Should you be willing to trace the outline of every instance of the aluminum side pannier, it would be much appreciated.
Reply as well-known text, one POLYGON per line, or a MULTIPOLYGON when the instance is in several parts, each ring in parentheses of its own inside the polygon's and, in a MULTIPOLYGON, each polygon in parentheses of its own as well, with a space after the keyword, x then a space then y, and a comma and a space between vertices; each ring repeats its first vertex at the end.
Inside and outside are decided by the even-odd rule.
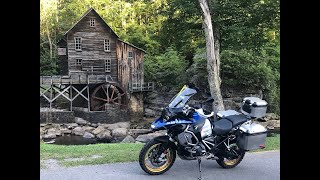
POLYGON ((248 150, 248 151, 251 150, 261 149, 265 147, 265 143, 267 134, 267 129, 261 125, 259 124, 251 123, 253 124, 244 124, 240 126, 240 134, 237 139, 237 144, 241 149, 248 150))

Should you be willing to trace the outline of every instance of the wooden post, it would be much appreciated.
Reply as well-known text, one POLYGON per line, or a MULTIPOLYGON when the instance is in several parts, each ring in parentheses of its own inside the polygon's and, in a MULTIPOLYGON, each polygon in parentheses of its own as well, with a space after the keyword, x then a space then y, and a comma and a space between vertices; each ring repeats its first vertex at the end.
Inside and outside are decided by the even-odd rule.
POLYGON ((89 89, 89 84, 85 85, 87 86, 87 94, 88 102, 87 100, 88 106, 88 112, 90 112, 90 97, 89 92, 90 94, 89 89))
POLYGON ((88 105, 88 112, 90 112, 90 97, 89 92, 90 94, 89 89, 89 82, 90 84, 88 74, 86 75, 87 77, 87 91, 88 105))
POLYGON ((72 93, 72 89, 73 91, 72 86, 72 82, 70 85, 70 97, 71 95, 70 100, 71 98, 70 103, 70 111, 72 111, 73 102, 72 93))
POLYGON ((50 86, 50 102, 49 100, 50 108, 49 107, 50 111, 52 107, 52 98, 53 100, 52 96, 53 84, 52 80, 53 82, 52 77, 51 75, 51 79, 50 83, 51 81, 50 86))

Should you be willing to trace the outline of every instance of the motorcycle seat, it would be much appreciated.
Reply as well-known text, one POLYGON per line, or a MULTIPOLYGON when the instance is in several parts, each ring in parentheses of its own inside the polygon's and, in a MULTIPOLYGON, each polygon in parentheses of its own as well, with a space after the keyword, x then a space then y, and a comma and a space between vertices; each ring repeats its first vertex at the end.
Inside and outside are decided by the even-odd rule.
POLYGON ((239 114, 241 115, 233 115, 225 117, 227 119, 231 122, 233 127, 235 127, 247 121, 247 117, 245 115, 239 114))
POLYGON ((228 133, 232 128, 232 124, 229 120, 225 119, 222 119, 213 123, 214 124, 213 131, 214 132, 218 135, 223 135, 228 133))

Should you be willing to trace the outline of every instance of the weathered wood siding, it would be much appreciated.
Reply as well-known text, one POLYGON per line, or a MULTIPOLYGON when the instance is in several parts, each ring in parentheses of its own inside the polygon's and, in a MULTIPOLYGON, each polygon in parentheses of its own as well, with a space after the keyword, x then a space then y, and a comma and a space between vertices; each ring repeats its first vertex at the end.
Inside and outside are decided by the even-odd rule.
POLYGON ((65 36, 65 40, 62 41, 57 45, 62 48, 66 48, 66 55, 59 55, 59 61, 61 70, 60 75, 110 75, 114 81, 119 82, 127 91, 130 84, 144 84, 144 70, 143 61, 144 51, 143 51, 128 43, 119 40, 116 34, 112 31, 110 27, 104 23, 104 22, 94 10, 90 10, 71 30, 69 30, 65 36), (75 38, 77 37, 81 38, 81 51, 75 50, 75 38), (105 60, 111 59, 111 72, 105 72, 105 60), (110 42, 110 51, 104 51, 104 39, 108 39, 110 42), (95 27, 90 27, 90 19, 95 19, 95 27), (132 52, 133 56, 131 60, 127 57, 129 52, 132 52), (77 65, 77 59, 81 59, 81 65, 77 65))
POLYGON ((118 77, 121 84, 127 91, 129 83, 143 83, 144 81, 144 71, 143 62, 144 52, 124 42, 118 40, 117 45, 117 49, 118 65, 119 63, 118 70, 118 77), (134 53, 133 54, 133 58, 130 60, 128 57, 128 53, 130 52, 134 53))
POLYGON ((66 54, 64 55, 58 55, 58 64, 60 71, 59 75, 68 75, 68 63, 67 48, 67 42, 65 40, 61 40, 58 45, 60 49, 61 48, 65 48, 66 50, 66 54))
POLYGON ((118 79, 118 64, 116 50, 116 44, 117 38, 112 32, 110 28, 105 25, 100 18, 91 11, 77 23, 77 25, 67 34, 68 54, 68 58, 69 74, 103 74, 110 75, 116 82, 118 79), (82 51, 76 51, 75 49, 75 37, 81 37, 81 45, 82 51), (111 58, 111 72, 105 72, 105 65, 104 60, 109 59, 107 58, 111 58), (110 39, 110 52, 104 51, 104 39, 110 39), (82 71, 76 64, 76 59, 82 59, 82 71), (95 27, 90 27, 90 21, 91 17, 95 19, 95 27))

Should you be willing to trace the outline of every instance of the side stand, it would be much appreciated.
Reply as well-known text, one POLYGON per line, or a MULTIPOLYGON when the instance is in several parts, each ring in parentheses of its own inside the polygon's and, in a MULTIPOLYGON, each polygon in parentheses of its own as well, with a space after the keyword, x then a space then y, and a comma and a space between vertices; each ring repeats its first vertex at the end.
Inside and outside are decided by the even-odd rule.
POLYGON ((199 175, 198 180, 202 180, 201 175, 201 157, 198 157, 199 173, 199 175))

